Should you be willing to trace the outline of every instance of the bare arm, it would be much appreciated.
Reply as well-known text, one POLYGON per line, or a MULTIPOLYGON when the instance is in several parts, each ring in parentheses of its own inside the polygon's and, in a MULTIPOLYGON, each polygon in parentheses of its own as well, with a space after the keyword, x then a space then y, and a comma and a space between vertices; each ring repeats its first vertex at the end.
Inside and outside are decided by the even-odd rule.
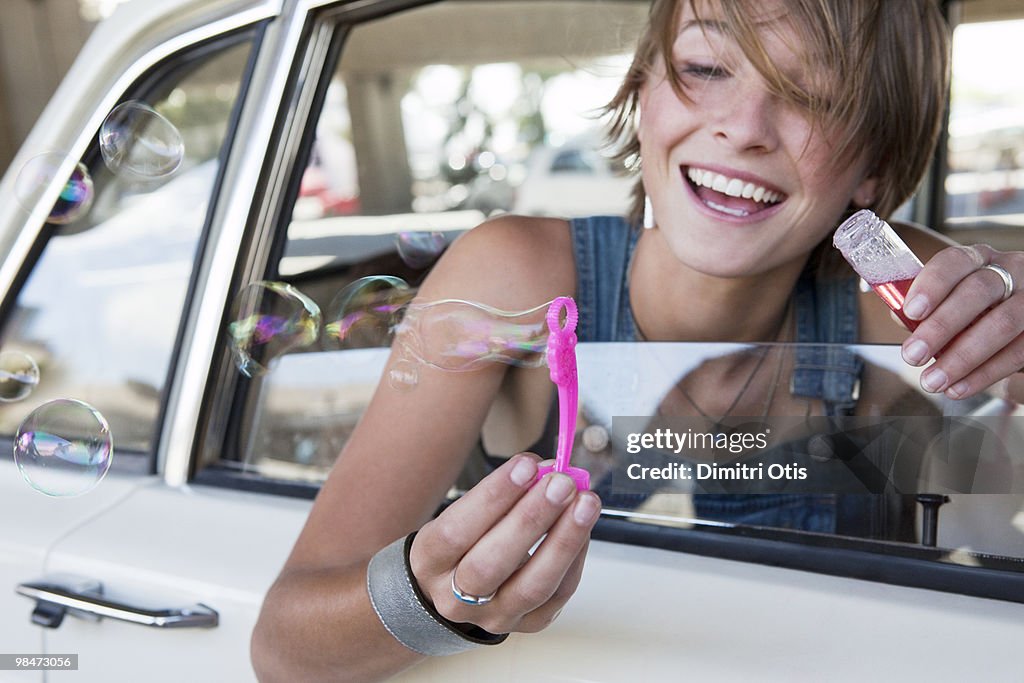
MULTIPOLYGON (((380 680, 414 664, 421 657, 397 642, 384 628, 371 607, 366 590, 366 567, 370 557, 385 545, 423 526, 410 555, 417 581, 440 614, 454 621, 470 621, 489 630, 539 630, 568 598, 579 579, 587 538, 599 505, 594 494, 547 500, 547 482, 537 487, 513 474, 517 464, 535 468, 535 457, 522 455, 501 467, 430 524, 426 524, 465 462, 504 374, 505 366, 498 365, 467 373, 446 373, 425 367, 414 391, 398 392, 382 383, 323 487, 291 555, 267 597, 252 639, 253 663, 261 680, 380 680), (453 567, 461 562, 458 582, 479 595, 502 585, 502 597, 481 608, 457 604, 447 587, 453 567), (547 552, 523 566, 523 552, 548 531, 547 552), (583 500, 596 512, 579 524, 573 514, 583 500)), ((572 293, 574 278, 565 223, 509 218, 476 228, 454 244, 419 291, 423 301, 457 296, 512 310, 529 308, 559 295, 572 293)))

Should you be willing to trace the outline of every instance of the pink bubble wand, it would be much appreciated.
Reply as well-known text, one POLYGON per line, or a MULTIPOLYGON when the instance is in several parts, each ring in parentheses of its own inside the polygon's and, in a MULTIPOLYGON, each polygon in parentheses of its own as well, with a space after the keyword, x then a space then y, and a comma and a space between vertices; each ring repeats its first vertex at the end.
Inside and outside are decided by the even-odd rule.
POLYGON ((578 320, 577 305, 571 297, 558 297, 550 304, 546 317, 549 333, 547 348, 547 359, 550 370, 550 377, 557 387, 560 419, 555 464, 539 467, 538 479, 553 471, 565 474, 572 478, 578 490, 589 490, 589 473, 586 469, 570 466, 576 427, 578 400, 578 379, 575 349, 577 342, 575 331, 578 320), (561 327, 560 320, 563 307, 566 314, 565 326, 561 327))

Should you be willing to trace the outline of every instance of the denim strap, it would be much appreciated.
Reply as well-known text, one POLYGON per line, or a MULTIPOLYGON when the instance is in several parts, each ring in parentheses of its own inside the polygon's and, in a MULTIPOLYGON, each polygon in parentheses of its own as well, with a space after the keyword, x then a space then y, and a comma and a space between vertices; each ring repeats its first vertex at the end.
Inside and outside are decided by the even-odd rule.
POLYGON ((634 341, 637 336, 630 302, 629 281, 629 268, 639 231, 629 226, 623 218, 612 216, 598 216, 570 220, 577 274, 577 304, 579 311, 579 325, 576 331, 579 342, 604 341, 634 341))
POLYGON ((857 343, 858 308, 857 279, 852 277, 813 277, 806 273, 800 278, 795 292, 796 328, 796 341, 802 343, 795 350, 795 365, 790 384, 791 394, 823 400, 827 415, 834 416, 849 414, 855 406, 859 391, 859 379, 864 362, 844 344, 857 343))

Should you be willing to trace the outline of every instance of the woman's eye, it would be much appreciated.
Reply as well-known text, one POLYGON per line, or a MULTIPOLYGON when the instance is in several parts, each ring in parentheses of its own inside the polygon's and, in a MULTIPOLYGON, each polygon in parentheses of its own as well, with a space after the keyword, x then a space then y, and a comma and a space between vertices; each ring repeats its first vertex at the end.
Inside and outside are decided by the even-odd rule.
POLYGON ((729 75, 724 68, 717 65, 713 65, 694 63, 685 63, 678 69, 678 73, 683 76, 688 76, 707 81, 721 79, 729 75))

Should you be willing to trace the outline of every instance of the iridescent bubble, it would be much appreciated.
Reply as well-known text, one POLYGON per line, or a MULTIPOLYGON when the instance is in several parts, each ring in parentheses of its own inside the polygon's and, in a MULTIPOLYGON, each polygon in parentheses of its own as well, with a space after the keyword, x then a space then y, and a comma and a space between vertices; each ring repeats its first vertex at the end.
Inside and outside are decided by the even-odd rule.
POLYGON ((108 472, 113 456, 112 436, 105 418, 92 406, 74 399, 57 399, 44 404, 29 414, 21 424, 15 437, 14 458, 26 482, 39 492, 56 497, 66 497, 84 494, 94 488, 108 472))
POLYGON ((398 254, 405 264, 412 268, 419 269, 425 268, 433 264, 445 249, 447 245, 447 239, 443 232, 429 231, 411 231, 409 232, 400 232, 396 237, 396 246, 398 254))
POLYGON ((253 377, 267 373, 276 359, 293 350, 311 345, 319 336, 321 321, 321 312, 316 303, 291 285, 282 282, 260 281, 246 286, 238 295, 234 307, 234 320, 228 326, 231 347, 239 370, 247 376, 253 377))
POLYGON ((20 351, 5 351, 0 353, 0 402, 12 402, 24 399, 32 392, 39 383, 40 375, 38 366, 32 357, 20 351))
POLYGON ((156 178, 166 176, 174 172, 180 165, 184 156, 184 144, 181 134, 174 125, 151 107, 139 101, 127 101, 117 106, 108 114, 101 127, 98 138, 101 153, 106 164, 112 172, 119 175, 125 173, 144 178, 156 178))
POLYGON ((328 308, 328 322, 325 327, 324 347, 330 349, 362 348, 387 346, 391 343, 395 328, 416 292, 402 278, 380 275, 361 278, 348 285, 335 296, 328 308))
POLYGON ((392 365, 388 372, 388 384, 394 389, 401 392, 408 392, 417 386, 419 382, 419 365, 415 362, 406 358, 401 358, 392 365))
MULTIPOLYGON (((15 182, 15 197, 24 210, 32 212, 43 196, 56 179, 61 166, 66 161, 66 155, 56 152, 46 152, 30 159, 19 172, 15 182)), ((92 179, 84 164, 77 163, 67 178, 47 218, 48 222, 61 225, 73 222, 86 213, 91 206, 94 198, 94 188, 92 179)))
POLYGON ((475 302, 454 299, 410 304, 396 331, 397 341, 405 356, 439 369, 456 372, 473 370, 488 364, 499 363, 520 367, 538 367, 544 364, 548 332, 545 317, 549 303, 524 311, 505 311, 475 302))

